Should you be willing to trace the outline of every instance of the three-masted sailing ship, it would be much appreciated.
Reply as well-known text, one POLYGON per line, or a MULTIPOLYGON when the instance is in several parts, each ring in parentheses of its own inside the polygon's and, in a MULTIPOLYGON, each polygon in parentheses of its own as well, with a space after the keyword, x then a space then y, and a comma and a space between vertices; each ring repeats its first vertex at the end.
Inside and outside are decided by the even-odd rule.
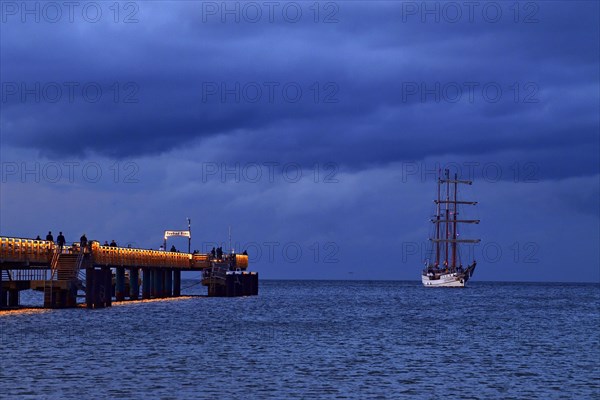
POLYGON ((425 287, 464 287, 473 274, 476 266, 475 260, 465 268, 460 261, 460 254, 458 245, 462 243, 478 243, 481 239, 467 239, 460 237, 458 227, 462 224, 479 224, 479 219, 459 219, 459 206, 475 206, 477 201, 458 200, 458 185, 472 185, 472 181, 460 180, 455 172, 453 179, 450 175, 450 171, 446 169, 443 177, 439 176, 437 182, 437 198, 434 202, 436 206, 436 214, 431 221, 434 225, 434 237, 430 238, 435 253, 433 262, 428 259, 422 272, 422 282, 425 287))

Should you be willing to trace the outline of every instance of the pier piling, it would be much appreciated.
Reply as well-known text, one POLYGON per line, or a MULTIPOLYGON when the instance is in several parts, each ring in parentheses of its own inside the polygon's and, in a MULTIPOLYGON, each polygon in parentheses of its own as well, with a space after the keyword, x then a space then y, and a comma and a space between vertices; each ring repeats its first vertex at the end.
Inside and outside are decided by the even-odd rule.
POLYGON ((165 296, 168 297, 172 297, 173 293, 173 272, 170 268, 165 271, 166 272, 165 285, 165 296))
POLYGON ((19 303, 19 291, 17 290, 9 290, 8 293, 8 306, 11 307, 18 307, 19 303))
POLYGON ((181 294, 181 271, 179 270, 174 270, 173 273, 173 294, 172 292, 173 297, 179 297, 181 294))
POLYGON ((155 297, 158 298, 162 298, 163 296, 163 273, 164 275, 163 269, 157 269, 155 272, 155 297))
MULTIPOLYGON (((86 269, 86 302, 87 308, 99 308, 110 307, 112 304, 112 274, 110 268, 104 267, 100 269, 90 268, 86 269)), ((61 304, 64 302, 67 304, 69 300, 57 298, 57 302, 61 304)), ((67 294, 65 290, 65 295, 67 294)), ((62 294, 58 296, 59 298, 62 294)))
POLYGON ((143 268, 142 272, 143 276, 142 281, 142 299, 149 299, 151 296, 151 270, 147 268, 143 268))
POLYGON ((125 271, 124 267, 117 267, 116 270, 115 295, 116 301, 124 301, 125 297, 125 271))
POLYGON ((139 295, 139 269, 136 267, 130 269, 130 292, 129 296, 131 300, 137 300, 139 295))

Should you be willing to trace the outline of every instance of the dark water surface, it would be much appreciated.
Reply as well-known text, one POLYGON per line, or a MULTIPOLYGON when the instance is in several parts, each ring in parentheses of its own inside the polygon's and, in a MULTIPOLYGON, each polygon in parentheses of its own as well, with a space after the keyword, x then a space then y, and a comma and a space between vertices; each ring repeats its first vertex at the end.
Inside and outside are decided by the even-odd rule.
MULTIPOLYGON (((200 297, 163 301, 128 303, 101 310, 74 309, 0 314, 0 398, 9 399, 19 396, 35 398, 271 398, 276 399, 299 398, 464 398, 583 399, 600 398, 600 285, 567 284, 485 283, 474 281, 468 289, 425 289, 417 282, 262 281, 259 297, 237 298, 212 298, 200 297)), ((205 288, 194 286, 187 293, 204 293, 205 288)))

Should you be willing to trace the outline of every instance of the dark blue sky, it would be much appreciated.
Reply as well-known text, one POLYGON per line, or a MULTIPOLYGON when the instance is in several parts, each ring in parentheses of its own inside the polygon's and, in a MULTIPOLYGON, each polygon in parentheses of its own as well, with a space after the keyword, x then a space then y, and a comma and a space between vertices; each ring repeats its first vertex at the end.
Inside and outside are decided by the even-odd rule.
MULTIPOLYGON (((1 132, 0 235, 33 236, 61 230, 73 241, 84 232, 91 238, 158 248, 164 229, 185 229, 187 216, 192 218, 194 247, 200 249, 226 240, 230 224, 236 249, 248 248, 253 268, 269 278, 418 279, 426 246, 435 187, 433 171, 450 163, 476 181, 464 194, 481 202, 474 212, 483 222, 463 233, 481 237, 483 243, 473 251, 479 261, 478 280, 600 281, 599 139, 600 79, 599 2, 587 1, 481 2, 468 7, 464 2, 343 1, 339 2, 161 2, 84 2, 70 9, 62 3, 2 1, 0 27, 1 132)), ((177 247, 186 248, 185 240, 173 241, 177 247)))

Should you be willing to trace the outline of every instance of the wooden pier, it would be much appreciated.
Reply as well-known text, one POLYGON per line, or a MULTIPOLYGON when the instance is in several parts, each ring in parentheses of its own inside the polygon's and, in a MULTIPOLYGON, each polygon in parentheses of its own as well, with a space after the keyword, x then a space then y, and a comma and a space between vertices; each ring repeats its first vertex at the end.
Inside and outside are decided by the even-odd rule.
POLYGON ((117 301, 177 297, 181 295, 181 271, 201 271, 203 276, 202 283, 209 288, 209 295, 214 296, 258 295, 258 274, 247 272, 248 255, 226 254, 217 259, 212 258, 210 254, 196 254, 105 246, 94 240, 83 249, 78 243, 60 248, 51 241, 5 237, 0 237, 0 308, 14 308, 19 306, 19 291, 31 289, 44 292, 44 308, 58 308, 77 307, 77 292, 84 291, 86 308, 101 308, 111 306, 113 298, 117 301), (222 271, 224 280, 219 280, 222 271))

